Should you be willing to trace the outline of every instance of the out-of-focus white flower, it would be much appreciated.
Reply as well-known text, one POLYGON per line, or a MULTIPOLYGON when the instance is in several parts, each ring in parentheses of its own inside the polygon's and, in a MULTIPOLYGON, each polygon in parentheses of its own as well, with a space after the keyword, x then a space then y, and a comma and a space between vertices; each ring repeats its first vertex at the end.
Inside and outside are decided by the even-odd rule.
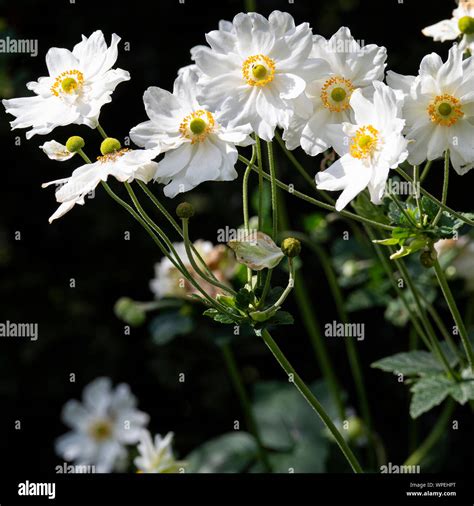
MULTIPOLYGON (((155 277, 150 283, 150 288, 157 298, 171 297, 176 298, 187 298, 194 294, 200 294, 173 264, 166 256, 160 262, 155 265, 155 277)), ((198 240, 193 243, 195 248, 202 258, 210 270, 220 283, 228 283, 235 274, 237 266, 232 252, 222 244, 215 246, 210 241, 198 240)), ((211 297, 215 298, 222 290, 201 279, 191 266, 187 256, 184 243, 174 243, 173 245, 177 254, 192 276, 197 280, 199 284, 211 297)), ((199 266, 199 261, 196 257, 196 261, 199 266)))
POLYGON ((219 115, 211 113, 200 105, 196 98, 197 75, 190 66, 181 70, 174 84, 173 94, 160 88, 150 86, 144 95, 145 107, 150 120, 133 128, 130 133, 131 138, 137 145, 155 149, 166 154, 164 159, 159 162, 155 177, 159 182, 167 184, 164 189, 165 196, 174 197, 179 193, 188 191, 205 181, 229 181, 235 179, 238 175, 234 167, 238 157, 236 145, 247 146, 253 142, 249 135, 251 127, 224 127, 220 124, 219 115))
POLYGON ((340 211, 363 190, 368 187, 371 199, 374 204, 381 204, 390 168, 395 168, 407 158, 407 142, 401 133, 405 123, 400 117, 402 101, 391 88, 380 82, 374 82, 375 91, 372 102, 365 98, 359 89, 353 92, 350 102, 354 112, 355 124, 345 122, 341 125, 329 125, 328 130, 329 138, 334 149, 341 157, 327 169, 316 174, 316 188, 333 191, 343 190, 336 203, 335 208, 340 211))
POLYGON ((142 473, 176 473, 184 466, 184 462, 177 461, 174 457, 172 447, 173 433, 169 433, 163 438, 160 434, 155 435, 154 442, 148 430, 143 430, 140 436, 140 441, 137 447, 139 454, 134 460, 134 463, 137 468, 137 472, 142 473))
POLYGON ((55 194, 57 202, 61 204, 54 214, 49 219, 49 223, 62 216, 70 210, 77 204, 84 205, 86 196, 95 189, 101 181, 107 181, 109 176, 113 176, 121 182, 131 182, 136 179, 147 183, 154 177, 158 164, 150 160, 156 157, 156 152, 151 150, 130 150, 126 148, 103 156, 99 156, 96 162, 84 165, 76 169, 69 177, 45 183, 41 186, 61 185, 55 194))
POLYGON ((474 241, 470 236, 465 235, 456 240, 454 239, 445 239, 437 241, 434 246, 439 256, 441 261, 451 255, 451 259, 449 265, 450 274, 465 280, 466 284, 466 288, 470 291, 474 291, 474 241))
POLYGON ((425 36, 432 37, 435 41, 439 41, 443 42, 449 40, 454 40, 461 36, 460 47, 462 51, 470 50, 471 54, 474 52, 474 0, 461 0, 458 7, 452 11, 452 18, 444 20, 423 29, 422 32, 425 36))
POLYGON ((293 115, 289 125, 283 135, 288 149, 294 149, 300 145, 308 155, 314 156, 324 151, 330 147, 329 139, 326 133, 326 125, 352 121, 353 117, 350 102, 351 96, 355 89, 360 89, 366 97, 370 98, 373 91, 372 82, 383 81, 386 56, 386 49, 373 44, 362 47, 356 42, 348 28, 342 27, 328 40, 321 36, 315 36, 311 56, 323 60, 328 64, 325 71, 314 74, 306 89, 306 95, 312 103, 313 111, 309 118, 302 117, 297 113, 293 115))
POLYGON ((62 419, 65 424, 72 428, 72 432, 67 433, 56 440, 56 451, 59 456, 78 465, 86 465, 95 466, 95 471, 102 473, 110 472, 117 469, 122 463, 127 454, 125 446, 137 443, 139 439, 144 426, 148 423, 148 415, 136 409, 137 402, 128 385, 120 384, 113 390, 110 378, 97 378, 83 389, 82 403, 73 399, 66 403, 62 411, 62 419))
POLYGON ((68 151, 65 145, 63 145, 54 140, 52 140, 47 142, 40 146, 40 147, 49 158, 53 160, 60 161, 65 161, 73 157, 77 153, 68 151))
POLYGON ((403 76, 391 71, 387 73, 387 82, 392 88, 403 91, 405 97, 403 116, 406 120, 405 134, 410 142, 408 162, 417 166, 426 159, 433 160, 441 156, 446 149, 450 150, 451 163, 458 174, 462 175, 469 171, 474 165, 474 61, 472 57, 463 61, 462 51, 456 44, 449 51, 448 60, 444 63, 436 53, 425 56, 421 62, 418 76, 403 76))
POLYGON ((206 39, 211 48, 200 46, 191 51, 200 75, 199 83, 202 88, 199 100, 211 110, 220 110, 222 123, 233 125, 241 125, 250 124, 258 136, 268 141, 273 138, 276 126, 286 127, 295 108, 303 111, 312 105, 303 97, 307 79, 327 66, 324 61, 309 58, 312 45, 312 32, 307 22, 296 26, 292 17, 287 13, 273 11, 267 19, 257 13, 239 14, 235 16, 232 23, 221 23, 218 29, 207 34, 206 39))
POLYGON ((85 124, 92 128, 96 127, 101 107, 111 101, 111 94, 119 83, 130 79, 129 72, 119 69, 111 69, 117 58, 117 46, 120 39, 116 34, 112 35, 111 46, 107 47, 103 34, 100 30, 95 32, 88 38, 83 36, 82 41, 75 46, 72 52, 63 48, 50 48, 46 56, 46 62, 49 73, 49 77, 41 77, 36 81, 27 83, 27 88, 34 92, 37 96, 10 99, 1 101, 7 112, 17 117, 11 123, 12 129, 33 127, 25 134, 28 139, 37 134, 49 134, 55 127, 73 124, 85 124))

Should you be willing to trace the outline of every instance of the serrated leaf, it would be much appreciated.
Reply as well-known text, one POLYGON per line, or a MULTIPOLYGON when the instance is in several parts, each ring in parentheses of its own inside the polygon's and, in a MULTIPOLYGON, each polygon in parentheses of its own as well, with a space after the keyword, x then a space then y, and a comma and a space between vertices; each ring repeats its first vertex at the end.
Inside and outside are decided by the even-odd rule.
POLYGON ((371 367, 380 369, 387 372, 400 373, 406 375, 417 375, 438 373, 443 371, 443 367, 430 352, 418 350, 414 351, 398 353, 394 355, 384 358, 373 363, 371 367))
POLYGON ((421 377, 410 389, 413 394, 410 406, 410 416, 414 419, 438 405, 442 403, 445 398, 450 394, 453 386, 453 382, 443 375, 421 377))
POLYGON ((234 320, 225 314, 220 312, 213 308, 210 308, 203 312, 203 315, 207 316, 213 319, 214 321, 225 324, 230 324, 234 323, 234 320))
POLYGON ((467 401, 474 399, 474 376, 469 368, 462 372, 462 378, 460 382, 453 385, 450 393, 453 398, 463 406, 467 401))
POLYGON ((238 473, 242 472, 252 464, 257 457, 257 445, 253 437, 249 433, 239 431, 226 434, 206 442, 191 452, 184 460, 187 462, 186 471, 193 473, 238 473))

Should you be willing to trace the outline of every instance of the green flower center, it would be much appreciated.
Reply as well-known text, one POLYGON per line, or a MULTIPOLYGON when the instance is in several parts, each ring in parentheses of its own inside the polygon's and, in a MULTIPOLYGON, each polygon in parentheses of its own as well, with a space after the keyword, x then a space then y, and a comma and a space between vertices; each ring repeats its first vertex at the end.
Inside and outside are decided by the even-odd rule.
POLYGON ((78 83, 75 79, 71 77, 66 77, 68 78, 63 79, 61 83, 61 86, 64 92, 69 93, 70 93, 78 88, 78 83))
POLYGON ((341 102, 345 99, 347 95, 346 91, 343 88, 339 87, 335 87, 331 92, 331 97, 333 101, 337 102, 341 102))
POLYGON ((195 118, 190 122, 189 127, 192 133, 196 135, 199 135, 204 133, 206 129, 207 125, 205 121, 201 118, 197 117, 199 118, 195 118))
POLYGON ((461 18, 460 18, 458 22, 458 26, 460 31, 464 34, 465 34, 469 35, 474 34, 474 18, 470 16, 465 16, 461 18))
POLYGON ((260 64, 258 64, 252 67, 252 73, 255 78, 259 80, 263 79, 266 77, 267 73, 267 69, 264 65, 260 64))
POLYGON ((108 421, 104 420, 105 421, 98 421, 93 424, 89 429, 89 433, 94 440, 98 441, 103 441, 109 438, 112 433, 112 429, 111 425, 108 421))
POLYGON ((362 135, 358 140, 358 146, 362 149, 366 148, 372 141, 373 139, 374 138, 368 135, 362 135))
POLYGON ((452 111, 452 107, 449 103, 445 102, 443 102, 438 106, 438 110, 439 114, 446 117, 450 115, 452 111))

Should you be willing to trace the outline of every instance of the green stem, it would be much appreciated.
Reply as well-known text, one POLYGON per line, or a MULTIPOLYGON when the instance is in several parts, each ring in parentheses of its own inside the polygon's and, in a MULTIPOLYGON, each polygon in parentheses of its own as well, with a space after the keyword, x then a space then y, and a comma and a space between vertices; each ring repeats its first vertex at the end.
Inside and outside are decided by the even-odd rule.
POLYGON ((424 459, 444 433, 455 408, 455 404, 452 399, 449 399, 444 409, 431 432, 423 442, 407 459, 403 465, 408 466, 418 465, 424 459))
MULTIPOLYGON (((420 193, 427 197, 439 206, 444 210, 453 216, 457 218, 463 222, 471 226, 474 226, 474 221, 473 221, 452 209, 443 203, 427 191, 422 187, 420 187, 420 193)), ((407 181, 413 183, 413 179, 401 169, 397 167, 396 172, 401 176, 407 181)))
POLYGON ((419 173, 419 166, 415 164, 414 169, 414 195, 418 210, 420 225, 422 225, 423 215, 423 210, 421 206, 420 197, 419 193, 418 188, 420 184, 419 173))
POLYGON ((222 353, 234 388, 239 398, 242 409, 244 413, 247 428, 254 437, 257 444, 260 459, 265 469, 270 472, 272 471, 268 456, 263 444, 253 412, 252 406, 249 397, 247 393, 232 350, 230 343, 226 342, 221 345, 222 353))
MULTIPOLYGON (((272 236, 275 241, 278 233, 278 202, 276 180, 276 173, 272 141, 267 142, 267 150, 269 165, 270 176, 271 186, 271 194, 272 216, 272 236)), ((253 164, 252 163, 248 165, 250 168, 253 164)))
MULTIPOLYGON (((398 208, 408 221, 410 223, 416 228, 418 228, 418 225, 411 216, 407 213, 405 208, 401 205, 400 201, 394 195, 390 194, 389 194, 389 196, 392 201, 398 208)), ((421 220, 421 216, 420 214, 420 218, 421 220)))
POLYGON ((268 331, 264 329, 261 334, 263 340, 288 376, 290 381, 295 384, 295 386, 308 403, 316 412, 335 439, 342 452, 355 473, 363 473, 363 470, 357 459, 345 440, 332 421, 328 414, 309 388, 296 372, 268 331))
POLYGON ((434 267, 437 279, 447 304, 453 317, 455 323, 459 331, 460 335, 470 368, 473 370, 474 360, 474 353, 468 337, 467 331, 458 309, 455 301, 446 279, 444 272, 437 259, 434 265, 434 267))
POLYGON ((425 165, 422 173, 419 180, 420 184, 424 182, 424 181, 428 175, 429 172, 432 165, 432 161, 430 160, 428 160, 425 165))
MULTIPOLYGON (((258 230, 261 231, 263 227, 263 171, 262 151, 260 138, 255 134, 255 143, 257 155, 257 159, 258 185, 259 190, 258 195, 258 230)), ((246 165, 253 168, 255 163, 250 163, 250 161, 247 161, 246 165)))
POLYGON ((235 297, 236 292, 230 287, 214 279, 213 279, 200 269, 195 260, 194 255, 191 248, 191 244, 189 236, 189 219, 182 219, 184 239, 184 243, 187 256, 191 266, 200 277, 208 283, 217 287, 235 297))
MULTIPOLYGON (((291 195, 293 195, 311 204, 337 213, 341 215, 372 226, 392 231, 395 227, 372 220, 347 211, 337 211, 334 206, 325 203, 291 188, 287 185, 276 179, 276 185, 286 191, 291 195)), ((247 165, 249 164, 249 160, 241 155, 238 156, 240 160, 247 165)), ((263 171, 263 177, 268 180, 270 180, 271 176, 263 171)), ((254 171, 258 171, 258 168, 253 165, 252 168, 254 171)))
MULTIPOLYGON (((252 146, 252 155, 249 166, 246 169, 243 176, 242 191, 242 203, 244 224, 244 228, 247 234, 250 231, 249 226, 249 215, 248 192, 248 183, 250 174, 252 170, 250 166, 254 164, 256 156, 256 150, 255 146, 252 146)), ((249 267, 247 267, 247 281, 250 286, 252 279, 252 269, 249 267)))
MULTIPOLYGON (((444 177, 443 182, 442 197, 441 201, 444 206, 446 206, 447 201, 449 181, 450 161, 449 149, 446 149, 445 153, 444 166, 444 177)), ((432 225, 434 226, 438 223, 441 218, 443 211, 441 207, 433 221, 432 225)))
POLYGON ((103 139, 107 139, 108 137, 104 130, 98 121, 97 120, 97 125, 96 127, 98 131, 103 138, 103 139))

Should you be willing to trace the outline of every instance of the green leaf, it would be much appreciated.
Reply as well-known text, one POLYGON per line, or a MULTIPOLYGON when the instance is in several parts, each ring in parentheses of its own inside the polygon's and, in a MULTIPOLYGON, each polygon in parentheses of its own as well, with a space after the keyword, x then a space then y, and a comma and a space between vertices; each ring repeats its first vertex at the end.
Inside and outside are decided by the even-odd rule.
POLYGON ((232 433, 228 433, 206 442, 194 450, 184 459, 187 463, 186 468, 186 472, 197 473, 238 473, 243 472, 256 460, 257 454, 257 446, 255 440, 250 434, 241 431, 237 431, 232 433))
POLYGON ((391 237, 393 238, 389 238, 381 240, 374 240, 372 241, 373 243, 382 245, 387 246, 397 245, 399 243, 399 239, 397 238, 391 237))
POLYGON ((179 311, 172 311, 155 317, 150 324, 150 329, 153 342, 158 345, 163 345, 169 342, 177 336, 187 334, 193 330, 193 321, 190 316, 181 314, 179 311))
POLYGON ((292 324, 294 323, 294 319, 292 315, 288 312, 284 311, 278 311, 273 317, 266 322, 267 325, 285 325, 292 324))
POLYGON ((235 323, 234 320, 227 315, 218 311, 214 308, 210 308, 203 312, 203 315, 208 316, 214 320, 214 321, 225 324, 230 324, 235 323))
POLYGON ((421 377, 410 389, 413 394, 410 406, 410 416, 414 419, 438 405, 442 403, 445 398, 452 392, 453 382, 443 375, 421 377))
POLYGON ((463 405, 468 401, 474 399, 474 376, 469 368, 462 372, 462 379, 460 382, 453 385, 451 391, 451 396, 458 402, 463 405))
POLYGON ((439 208, 439 207, 434 201, 429 198, 425 196, 422 196, 420 203, 423 210, 425 214, 427 214, 431 222, 434 219, 438 212, 439 208))
POLYGON ((247 309, 249 305, 253 300, 253 295, 249 290, 245 288, 241 288, 235 297, 235 304, 238 308, 243 310, 247 309))

